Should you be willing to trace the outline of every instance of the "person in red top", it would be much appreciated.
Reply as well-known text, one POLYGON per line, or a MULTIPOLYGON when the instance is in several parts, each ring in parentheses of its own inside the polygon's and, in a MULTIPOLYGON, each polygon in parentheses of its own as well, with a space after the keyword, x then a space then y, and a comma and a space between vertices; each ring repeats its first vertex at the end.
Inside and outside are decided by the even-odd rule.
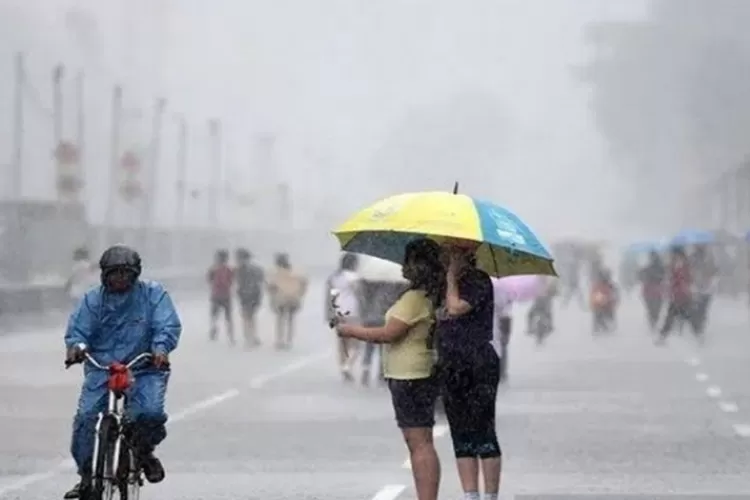
POLYGON ((601 267, 597 272, 592 284, 591 295, 591 302, 590 306, 593 314, 593 334, 607 332, 614 330, 616 326, 616 309, 619 302, 619 292, 612 278, 611 272, 607 269, 601 267))
POLYGON ((696 326, 692 312, 693 301, 692 292, 692 277, 690 269, 690 264, 683 248, 679 247, 672 250, 672 257, 668 273, 668 296, 669 302, 664 324, 660 332, 660 336, 657 340, 657 344, 663 344, 671 332, 677 319, 681 319, 690 325, 697 336, 696 326))
POLYGON ((226 323, 226 327, 227 335, 231 344, 235 344, 232 314, 232 287, 234 283, 235 274, 233 269, 229 265, 229 252, 226 250, 217 250, 214 265, 209 269, 207 278, 211 288, 210 303, 211 326, 210 329, 210 339, 215 340, 217 336, 217 322, 219 314, 223 311, 226 323))

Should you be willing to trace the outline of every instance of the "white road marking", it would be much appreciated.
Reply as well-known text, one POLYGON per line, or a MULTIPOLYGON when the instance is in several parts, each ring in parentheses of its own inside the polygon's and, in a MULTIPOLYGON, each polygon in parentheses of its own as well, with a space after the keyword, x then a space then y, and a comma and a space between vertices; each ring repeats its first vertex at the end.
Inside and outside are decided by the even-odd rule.
POLYGON ((377 492, 372 498, 372 500, 394 500, 407 488, 403 485, 386 485, 377 492))
POLYGON ((735 403, 726 401, 721 401, 723 402, 719 402, 719 407, 723 412, 730 413, 734 413, 738 412, 738 407, 735 403))
MULTIPOLYGON (((7 485, 0 487, 0 498, 12 492, 24 489, 34 484, 48 480, 75 467, 74 462, 70 459, 66 459, 50 470, 25 476, 7 485)), ((299 370, 317 361, 330 354, 330 350, 325 350, 303 357, 284 366, 279 370, 254 377, 249 381, 250 388, 259 388, 270 381, 299 370)), ((230 400, 242 394, 239 389, 233 388, 198 402, 170 415, 170 423, 178 422, 230 400)), ((400 492, 391 497, 382 497, 383 499, 395 498, 400 492)))
POLYGON ((750 425, 746 424, 735 424, 734 423, 733 428, 736 434, 741 437, 750 437, 750 425))
POLYGON ((178 422, 190 416, 218 405, 236 397, 241 393, 238 389, 233 388, 210 398, 200 401, 181 410, 170 417, 170 422, 178 422))
POLYGON ((691 366, 696 367, 700 365, 700 359, 696 357, 686 358, 686 363, 690 365, 691 366))
MULTIPOLYGON (((439 438, 443 436, 447 433, 449 429, 448 425, 444 424, 436 424, 433 429, 433 438, 439 438)), ((410 458, 409 457, 402 463, 402 468, 407 469, 411 469, 411 465, 410 458)))
POLYGON ((700 372, 695 375, 695 379, 700 382, 704 382, 708 380, 708 378, 709 378, 707 374, 700 372))
POLYGON ((716 386, 711 386, 706 389, 706 392, 709 397, 716 398, 720 397, 722 393, 720 387, 716 386))
POLYGON ((327 349, 304 357, 298 360, 283 366, 278 370, 254 377, 249 382, 249 387, 255 389, 260 388, 271 381, 293 372, 297 371, 330 355, 331 351, 327 349))

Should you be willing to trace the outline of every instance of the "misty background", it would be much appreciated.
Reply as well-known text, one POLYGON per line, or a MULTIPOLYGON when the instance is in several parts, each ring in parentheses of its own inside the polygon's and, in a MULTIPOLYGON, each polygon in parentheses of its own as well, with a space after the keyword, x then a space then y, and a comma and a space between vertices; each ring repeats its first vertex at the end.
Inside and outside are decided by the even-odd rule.
POLYGON ((750 71, 750 37, 742 23, 750 6, 741 0, 583 0, 367 1, 112 0, 0 1, 0 111, 0 164, 8 177, 15 164, 13 143, 14 56, 24 54, 22 194, 5 187, 5 195, 48 200, 56 197, 51 74, 56 64, 65 65, 63 136, 73 140, 77 130, 74 79, 82 71, 84 82, 85 145, 82 166, 85 187, 82 196, 91 223, 137 225, 140 201, 117 202, 118 209, 108 212, 109 186, 120 178, 111 161, 111 95, 115 84, 123 88, 122 148, 150 153, 154 102, 166 99, 159 149, 140 182, 149 182, 154 171, 152 225, 214 227, 208 192, 219 184, 219 225, 235 229, 272 231, 281 227, 314 236, 322 259, 334 259, 336 246, 328 231, 354 210, 390 193, 450 188, 457 179, 463 192, 504 204, 529 222, 548 244, 556 239, 575 236, 622 242, 635 238, 663 236, 692 221, 686 211, 702 188, 746 159, 745 135, 750 115, 745 79, 750 71), (184 184, 179 183, 179 123, 184 118, 188 131, 187 164, 184 184), (213 155, 208 123, 212 118, 221 122, 220 161, 213 155), (175 207, 181 187, 188 195, 182 220, 178 222, 175 207))

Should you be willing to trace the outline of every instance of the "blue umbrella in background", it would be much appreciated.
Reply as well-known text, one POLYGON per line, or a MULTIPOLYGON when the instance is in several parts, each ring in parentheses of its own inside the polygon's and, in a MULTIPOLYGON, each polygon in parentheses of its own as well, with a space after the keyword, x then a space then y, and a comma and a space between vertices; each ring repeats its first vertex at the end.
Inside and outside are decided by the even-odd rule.
POLYGON ((670 242, 670 246, 674 247, 681 246, 698 245, 716 243, 716 238, 714 232, 703 230, 687 229, 680 232, 675 236, 674 236, 670 242))
POLYGON ((748 242, 750 242, 750 231, 748 231, 745 236, 745 240, 748 242))

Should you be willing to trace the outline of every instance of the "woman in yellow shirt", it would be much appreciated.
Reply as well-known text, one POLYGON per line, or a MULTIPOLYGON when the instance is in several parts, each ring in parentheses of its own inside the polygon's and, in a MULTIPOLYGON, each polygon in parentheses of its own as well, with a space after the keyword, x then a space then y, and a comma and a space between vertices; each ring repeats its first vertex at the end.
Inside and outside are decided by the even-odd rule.
POLYGON ((429 239, 418 239, 407 245, 402 273, 410 283, 410 287, 385 314, 386 324, 381 327, 366 327, 350 324, 338 324, 337 329, 340 336, 366 341, 386 344, 383 354, 383 371, 390 390, 397 424, 401 429, 409 452, 418 500, 437 500, 440 475, 439 459, 434 447, 432 429, 435 422, 434 416, 438 387, 433 374, 435 360, 432 335, 435 321, 434 312, 440 305, 445 292, 445 272, 440 260, 440 247, 429 239))

